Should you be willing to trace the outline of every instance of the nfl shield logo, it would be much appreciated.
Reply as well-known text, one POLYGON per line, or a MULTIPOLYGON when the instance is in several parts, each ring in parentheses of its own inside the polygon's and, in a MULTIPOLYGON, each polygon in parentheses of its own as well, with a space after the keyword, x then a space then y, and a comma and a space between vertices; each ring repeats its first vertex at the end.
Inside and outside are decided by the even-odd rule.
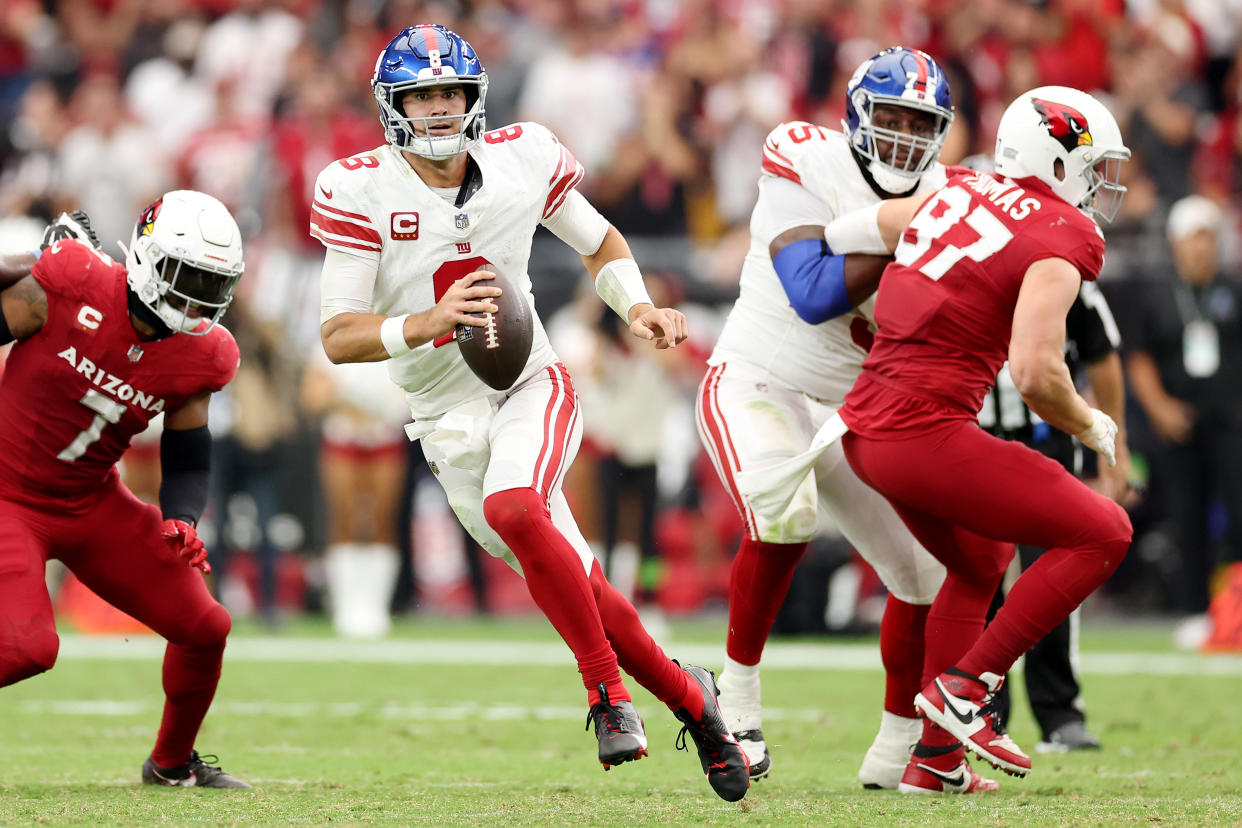
POLYGON ((143 349, 137 344, 132 345, 127 354, 129 361, 136 362, 140 360, 143 354, 143 349))
POLYGON ((458 230, 466 230, 469 226, 469 218, 467 214, 463 213, 458 213, 455 218, 455 225, 458 230))

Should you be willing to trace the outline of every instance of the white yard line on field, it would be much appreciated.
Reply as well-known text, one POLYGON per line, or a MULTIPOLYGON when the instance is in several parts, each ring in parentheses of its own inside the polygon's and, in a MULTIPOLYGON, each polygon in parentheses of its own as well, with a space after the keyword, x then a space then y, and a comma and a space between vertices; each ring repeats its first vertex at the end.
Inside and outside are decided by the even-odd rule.
MULTIPOLYGON (((469 705, 461 704, 435 706, 394 702, 372 703, 338 702, 239 702, 216 699, 211 708, 214 715, 301 718, 350 718, 365 715, 388 719, 414 721, 477 721, 482 719, 499 721, 564 720, 580 721, 584 710, 578 706, 469 705)), ((126 716, 149 715, 162 709, 163 701, 152 699, 143 701, 44 699, 22 701, 17 705, 22 714, 39 714, 97 716, 126 716)), ((765 720, 816 722, 828 715, 827 711, 814 708, 793 709, 774 707, 764 709, 765 720)))
MULTIPOLYGON (((567 646, 552 642, 447 640, 407 640, 357 641, 323 638, 270 637, 242 637, 229 640, 225 656, 228 662, 268 662, 479 665, 498 666, 560 666, 573 664, 567 646)), ((1192 653, 1088 652, 1080 654, 1081 673, 1108 675, 1159 675, 1242 676, 1242 655, 1203 655, 1192 653)), ((803 643, 770 643, 764 648, 764 669, 833 670, 881 670, 881 663, 875 644, 848 645, 803 643)), ((107 637, 66 635, 61 637, 60 659, 143 660, 161 658, 165 642, 154 636, 107 637)), ((686 662, 716 666, 724 649, 718 645, 673 643, 665 647, 669 654, 686 662)))

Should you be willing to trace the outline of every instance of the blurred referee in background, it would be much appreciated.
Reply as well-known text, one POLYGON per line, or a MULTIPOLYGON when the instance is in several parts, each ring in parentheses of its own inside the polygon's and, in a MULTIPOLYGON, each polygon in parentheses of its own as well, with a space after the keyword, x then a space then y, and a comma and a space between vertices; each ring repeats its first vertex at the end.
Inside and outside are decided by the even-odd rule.
MULTIPOLYGON (((1097 467, 1095 452, 1085 451, 1075 438, 1048 425, 1026 406, 1010 378, 1007 363, 978 415, 982 428, 1001 438, 1020 441, 1051 458, 1080 478, 1098 478, 1097 490, 1119 501, 1127 492, 1130 461, 1124 422, 1124 386, 1118 329, 1103 294, 1093 282, 1085 282, 1066 319, 1066 360, 1075 379, 1084 372, 1098 408, 1112 417, 1119 427, 1115 467, 1097 467)), ((1040 753, 1099 748, 1101 743, 1087 730, 1076 670, 1079 610, 1033 647, 1025 656, 1024 675, 1028 698, 1041 731, 1040 753)), ((1044 549, 1018 545, 1018 556, 1023 572, 1043 553, 1044 549)), ((996 696, 1002 720, 1008 720, 1009 696, 1006 684, 996 696)), ((999 591, 992 609, 993 615, 1003 600, 999 591)))

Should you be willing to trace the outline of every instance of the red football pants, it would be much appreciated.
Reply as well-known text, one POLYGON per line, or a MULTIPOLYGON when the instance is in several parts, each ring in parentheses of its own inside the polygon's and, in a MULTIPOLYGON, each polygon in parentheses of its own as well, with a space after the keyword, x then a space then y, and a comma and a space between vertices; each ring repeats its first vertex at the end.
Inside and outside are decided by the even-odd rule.
POLYGON ((168 641, 163 665, 164 713, 153 756, 157 764, 168 768, 184 763, 216 690, 226 637, 232 624, 228 612, 213 599, 201 574, 166 552, 160 533, 160 510, 138 499, 115 480, 107 482, 97 502, 83 515, 57 513, 0 500, 0 687, 9 685, 52 668, 59 646, 50 598, 45 585, 45 562, 50 558, 60 559, 87 586, 107 602, 150 627, 168 641))
POLYGON ((1058 624, 1116 569, 1131 542, 1132 530, 1127 514, 1116 503, 1096 493, 1066 471, 1060 464, 1021 444, 992 437, 970 421, 952 421, 904 440, 874 440, 850 432, 843 438, 846 457, 859 477, 887 497, 916 537, 948 570, 947 579, 931 609, 926 630, 927 660, 924 673, 928 679, 955 664, 970 673, 1005 673, 1017 658, 1058 624), (1017 543, 1047 548, 1048 552, 1019 578, 1000 612, 980 637, 988 606, 1017 543))

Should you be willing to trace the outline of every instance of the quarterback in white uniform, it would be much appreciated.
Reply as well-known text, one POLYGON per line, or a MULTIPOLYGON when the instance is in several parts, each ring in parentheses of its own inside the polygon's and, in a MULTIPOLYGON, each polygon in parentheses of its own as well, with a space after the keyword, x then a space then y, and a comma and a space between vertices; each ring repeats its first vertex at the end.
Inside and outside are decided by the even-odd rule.
MULTIPOLYGON (((935 190, 947 179, 937 158, 953 116, 947 80, 935 61, 922 52, 893 47, 862 63, 848 84, 844 133, 805 122, 783 123, 770 133, 765 144, 758 200, 751 219, 751 244, 741 271, 740 294, 716 345, 698 397, 697 414, 701 438, 747 527, 730 579, 730 621, 720 700, 730 727, 748 753, 754 778, 768 773, 772 762, 762 733, 759 670, 762 649, 798 561, 815 531, 822 506, 852 545, 875 569, 890 591, 881 630, 881 654, 888 674, 881 728, 858 773, 864 786, 897 789, 902 781, 922 729, 912 702, 921 687, 923 625, 944 576, 943 567, 916 541, 886 499, 856 478, 837 443, 824 452, 780 517, 769 520, 755 510, 737 484, 737 474, 783 461, 806 449, 819 427, 835 413, 859 374, 875 328, 872 310, 881 262, 862 267, 850 257, 832 255, 823 232, 832 219, 892 197, 935 190)), ((964 757, 956 754, 940 758, 964 784, 943 783, 943 790, 963 791, 993 784, 954 772, 964 757)))
POLYGON ((575 189, 584 170, 548 129, 533 123, 518 123, 488 132, 484 124, 487 75, 469 43, 440 25, 420 25, 402 30, 378 56, 372 84, 388 143, 374 150, 331 163, 316 180, 310 232, 327 246, 322 281, 322 341, 329 359, 338 363, 388 360, 391 379, 405 390, 413 421, 405 428, 410 439, 418 439, 458 518, 483 547, 524 575, 532 597, 574 653, 586 691, 604 768, 647 755, 646 735, 619 672, 622 667, 672 710, 694 740, 706 779, 721 798, 742 799, 750 783, 745 756, 722 720, 710 671, 670 660, 644 630, 633 607, 605 580, 570 512, 560 484, 581 440, 582 427, 571 377, 550 346, 534 308, 527 269, 533 232, 542 224, 581 254, 601 296, 629 325, 633 334, 665 349, 686 339, 685 317, 677 310, 653 307, 625 240, 575 189), (485 325, 485 314, 497 312, 492 270, 504 273, 529 304, 536 324, 528 363, 511 389, 496 392, 471 373, 452 338, 456 325, 485 325))

